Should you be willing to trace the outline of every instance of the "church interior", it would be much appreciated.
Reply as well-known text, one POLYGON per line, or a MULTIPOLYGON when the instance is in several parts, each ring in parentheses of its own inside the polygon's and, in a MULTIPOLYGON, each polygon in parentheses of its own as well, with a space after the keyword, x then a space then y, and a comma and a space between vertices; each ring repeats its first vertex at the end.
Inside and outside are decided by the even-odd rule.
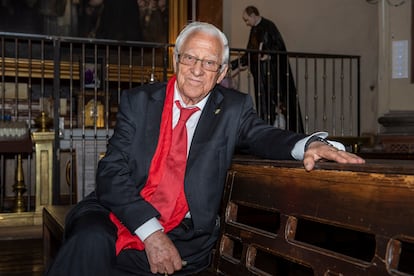
POLYGON ((287 46, 287 51, 258 50, 260 54, 271 55, 277 60, 277 70, 285 72, 272 81, 289 84, 275 88, 270 84, 257 89, 253 70, 231 70, 221 84, 251 95, 258 113, 268 124, 307 134, 323 130, 329 133, 328 138, 343 143, 346 149, 366 159, 364 166, 320 162, 314 171, 306 173, 300 161, 272 161, 237 154, 226 181, 222 210, 222 228, 209 271, 202 275, 414 275, 414 113, 414 3, 410 0, 253 0, 144 0, 140 1, 90 0, 12 0, 0 2, 0 275, 42 275, 62 244, 66 213, 94 189, 97 165, 113 132, 122 91, 145 84, 166 81, 173 75, 172 54, 176 36, 189 21, 211 22, 225 33, 229 41, 231 59, 254 56, 258 51, 246 48, 250 31, 241 18, 245 6, 256 5, 262 16, 275 22, 287 46), (131 11, 128 2, 140 9, 131 11))

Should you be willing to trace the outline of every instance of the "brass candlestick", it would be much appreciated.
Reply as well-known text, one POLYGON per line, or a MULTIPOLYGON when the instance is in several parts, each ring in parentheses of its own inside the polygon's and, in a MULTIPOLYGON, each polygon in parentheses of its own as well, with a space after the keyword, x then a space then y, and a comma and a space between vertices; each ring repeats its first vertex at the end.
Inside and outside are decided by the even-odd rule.
POLYGON ((25 212, 26 210, 23 197, 24 192, 26 192, 26 186, 24 182, 24 176, 22 160, 21 154, 18 154, 18 157, 16 171, 15 184, 13 185, 13 189, 16 195, 15 198, 15 202, 13 210, 13 212, 25 212))
POLYGON ((46 112, 42 111, 40 115, 40 116, 35 119, 36 126, 39 128, 38 131, 43 132, 47 132, 52 127, 53 123, 52 117, 51 119, 46 112))

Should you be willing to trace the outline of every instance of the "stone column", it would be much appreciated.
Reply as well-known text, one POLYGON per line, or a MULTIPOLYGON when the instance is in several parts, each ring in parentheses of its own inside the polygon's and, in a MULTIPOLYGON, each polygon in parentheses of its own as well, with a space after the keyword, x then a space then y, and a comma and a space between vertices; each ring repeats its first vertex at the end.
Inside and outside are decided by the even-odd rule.
POLYGON ((53 172, 53 149, 54 139, 55 135, 53 131, 41 131, 32 133, 33 140, 35 144, 35 151, 36 173, 36 205, 35 212, 41 212, 44 206, 51 205, 52 203, 53 172))

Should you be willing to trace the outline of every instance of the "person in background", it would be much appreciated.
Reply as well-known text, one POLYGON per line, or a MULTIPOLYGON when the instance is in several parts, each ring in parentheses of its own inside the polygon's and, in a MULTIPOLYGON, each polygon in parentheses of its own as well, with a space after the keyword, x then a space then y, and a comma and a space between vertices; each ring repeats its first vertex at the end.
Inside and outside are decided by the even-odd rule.
POLYGON ((310 136, 275 128, 258 117, 249 95, 220 85, 228 70, 229 48, 226 36, 213 25, 201 22, 194 22, 187 25, 177 37, 173 54, 174 75, 165 83, 157 83, 140 86, 124 92, 121 99, 114 133, 109 142, 105 157, 99 162, 96 180, 96 190, 73 208, 66 218, 65 241, 46 275, 118 275, 188 275, 202 271, 210 265, 211 254, 219 235, 220 224, 219 213, 227 171, 231 165, 234 152, 238 149, 263 158, 303 160, 305 170, 312 170, 318 160, 325 159, 343 163, 363 164, 364 160, 354 154, 344 151, 343 145, 323 139, 328 133, 319 133, 310 136))
MULTIPOLYGON (((244 70, 248 66, 253 77, 254 83, 256 109, 260 117, 270 124, 273 124, 277 115, 276 108, 286 109, 288 114, 288 124, 285 126, 290 130, 299 132, 303 132, 303 126, 299 108, 297 108, 296 99, 296 89, 288 59, 286 54, 265 54, 254 52, 250 53, 246 53, 231 62, 231 68, 234 74, 240 70, 244 70)), ((286 52, 286 47, 281 34, 275 24, 271 21, 261 16, 258 10, 255 6, 247 6, 243 12, 242 17, 247 26, 251 27, 247 46, 247 50, 276 51, 286 52)))

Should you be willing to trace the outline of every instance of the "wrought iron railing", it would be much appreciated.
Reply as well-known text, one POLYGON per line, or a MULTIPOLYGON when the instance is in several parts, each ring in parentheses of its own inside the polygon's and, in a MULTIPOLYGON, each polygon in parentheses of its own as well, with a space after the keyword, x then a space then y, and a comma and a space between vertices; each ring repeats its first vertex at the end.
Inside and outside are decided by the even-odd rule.
MULTIPOLYGON (((53 203, 73 203, 80 199, 94 187, 94 176, 97 163, 112 133, 121 92, 126 89, 147 83, 166 80, 173 74, 172 59, 173 45, 125 41, 95 40, 82 38, 56 37, 7 33, 0 33, 0 109, 1 120, 26 121, 30 130, 37 130, 36 120, 44 111, 51 119, 51 129, 54 133, 53 178, 53 203)), ((281 82, 280 78, 286 78, 287 88, 270 89, 271 85, 267 85, 265 90, 256 91, 252 71, 248 69, 238 74, 229 77, 235 88, 254 96, 256 92, 272 100, 267 102, 266 112, 262 112, 258 105, 258 112, 268 124, 273 124, 275 118, 269 115, 281 100, 286 90, 295 95, 285 97, 283 112, 288 129, 292 120, 302 127, 301 131, 308 133, 318 130, 325 130, 336 136, 358 136, 360 132, 360 61, 358 56, 284 52, 259 52, 232 48, 231 59, 236 59, 246 53, 248 57, 247 69, 254 61, 253 55, 262 54, 271 54, 279 69, 285 67, 286 74, 273 81, 281 82), (283 56, 288 56, 287 62, 281 62, 283 56)), ((7 186, 7 178, 3 172, 1 176, 2 199, 12 197, 13 193, 7 186)), ((27 201, 37 193, 31 188, 26 196, 27 201)), ((2 168, 6 167, 7 159, 3 154, 0 159, 2 168)), ((270 66, 270 61, 262 61, 258 66, 270 66)), ((25 179, 35 179, 32 174, 25 179)))

